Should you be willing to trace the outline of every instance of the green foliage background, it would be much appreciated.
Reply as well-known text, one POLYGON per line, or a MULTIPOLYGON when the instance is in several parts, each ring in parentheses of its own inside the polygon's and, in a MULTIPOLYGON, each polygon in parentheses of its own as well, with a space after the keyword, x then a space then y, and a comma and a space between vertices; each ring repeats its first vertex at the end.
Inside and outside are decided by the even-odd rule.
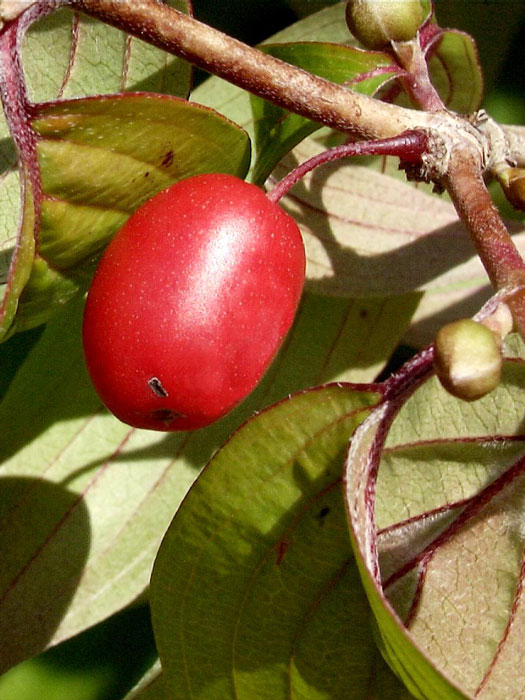
MULTIPOLYGON (((37 697, 41 700, 116 700, 125 694, 143 674, 156 655, 147 606, 139 601, 135 606, 47 652, 16 667, 0 679, 0 700, 32 700, 37 697)), ((461 28, 471 33, 477 40, 485 73, 487 92, 485 106, 496 119, 509 123, 525 123, 525 75, 519 58, 525 38, 525 6, 516 1, 483 2, 479 0, 437 0, 437 10, 441 25, 461 28), (508 6, 505 12, 500 11, 502 3, 508 6)), ((260 41, 299 18, 317 11, 335 0, 205 0, 193 0, 195 16, 252 44, 260 41)), ((43 329, 39 328, 19 335, 8 341, 12 350, 8 355, 12 374, 43 329)), ((9 378, 9 372, 4 366, 0 396, 4 393, 9 378)), ((206 79, 201 73, 196 79, 206 79)))

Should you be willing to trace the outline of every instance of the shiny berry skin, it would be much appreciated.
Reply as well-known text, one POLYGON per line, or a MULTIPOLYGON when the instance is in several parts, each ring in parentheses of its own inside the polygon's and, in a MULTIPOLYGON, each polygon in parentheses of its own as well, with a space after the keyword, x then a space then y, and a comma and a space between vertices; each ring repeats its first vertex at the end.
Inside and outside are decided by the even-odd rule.
POLYGON ((101 258, 88 295, 83 320, 84 353, 90 377, 105 406, 121 420, 135 427, 159 430, 192 430, 216 421, 238 404, 254 389, 276 354, 294 318, 304 282, 305 254, 301 235, 295 221, 257 187, 229 174, 196 175, 173 185, 143 204, 117 233, 101 258))

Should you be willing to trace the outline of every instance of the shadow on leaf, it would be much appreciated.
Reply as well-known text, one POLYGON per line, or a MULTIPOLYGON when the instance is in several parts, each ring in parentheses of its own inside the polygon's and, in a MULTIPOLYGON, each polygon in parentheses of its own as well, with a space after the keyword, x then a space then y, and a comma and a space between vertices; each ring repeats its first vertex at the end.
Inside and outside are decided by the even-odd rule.
POLYGON ((4 672, 14 665, 46 648, 65 614, 78 586, 89 551, 91 531, 87 509, 80 495, 49 482, 30 478, 0 478, 0 547, 2 554, 0 569, 0 636, 2 640, 0 655, 0 671, 4 672))

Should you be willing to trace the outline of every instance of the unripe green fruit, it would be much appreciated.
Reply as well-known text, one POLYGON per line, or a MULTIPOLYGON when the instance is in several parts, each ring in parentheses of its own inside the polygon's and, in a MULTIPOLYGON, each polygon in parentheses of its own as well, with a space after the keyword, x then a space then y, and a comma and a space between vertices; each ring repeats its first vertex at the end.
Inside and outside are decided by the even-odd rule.
POLYGON ((519 168, 508 168, 498 174, 498 176, 500 183, 509 202, 519 211, 525 211, 525 169, 519 168))
POLYGON ((466 401, 473 401, 482 397, 497 387, 501 379, 502 361, 500 345, 495 334, 484 325, 468 318, 445 325, 438 333, 435 340, 435 352, 434 367, 437 375, 445 389, 451 394, 466 401))
POLYGON ((407 41, 414 38, 423 20, 423 10, 420 0, 348 0, 346 7, 346 20, 351 33, 368 49, 382 49, 388 46, 391 41, 407 41))

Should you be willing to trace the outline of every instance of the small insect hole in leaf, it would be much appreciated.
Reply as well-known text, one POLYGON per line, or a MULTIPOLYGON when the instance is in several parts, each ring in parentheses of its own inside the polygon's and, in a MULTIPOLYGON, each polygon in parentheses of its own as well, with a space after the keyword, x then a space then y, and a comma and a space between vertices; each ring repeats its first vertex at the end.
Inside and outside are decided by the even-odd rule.
POLYGON ((326 506, 319 511, 317 517, 318 520, 321 526, 324 524, 325 519, 330 512, 330 507, 326 506))
POLYGON ((174 158, 174 153, 171 149, 165 155, 161 163, 161 166, 165 167, 169 167, 172 165, 174 158))

